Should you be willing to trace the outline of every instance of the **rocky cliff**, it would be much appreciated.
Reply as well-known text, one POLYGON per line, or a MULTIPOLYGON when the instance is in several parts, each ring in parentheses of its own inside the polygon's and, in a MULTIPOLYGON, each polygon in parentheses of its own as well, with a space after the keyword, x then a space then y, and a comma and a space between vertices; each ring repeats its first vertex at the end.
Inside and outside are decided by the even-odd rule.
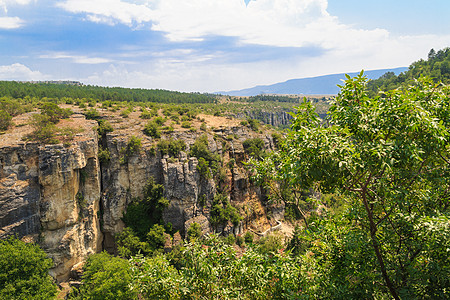
MULTIPOLYGON (((157 141, 142 134, 142 124, 139 120, 131 118, 125 122, 109 117, 116 130, 103 136, 100 144, 110 152, 110 159, 100 164, 98 156, 99 142, 95 128, 98 122, 86 120, 81 114, 73 116, 68 122, 82 127, 84 131, 76 136, 71 144, 41 145, 36 143, 22 142, 17 131, 7 132, 0 143, 0 238, 15 234, 22 238, 37 241, 55 262, 51 273, 59 282, 68 279, 71 269, 89 255, 104 249, 111 252, 115 250, 114 235, 123 229, 122 217, 132 199, 142 197, 144 186, 151 177, 164 186, 165 196, 170 202, 162 217, 183 235, 192 222, 200 223, 205 233, 214 231, 238 234, 250 227, 254 231, 265 231, 272 225, 267 216, 267 207, 263 206, 264 195, 259 188, 249 182, 248 175, 240 162, 247 158, 241 143, 247 139, 258 137, 263 140, 267 149, 274 148, 270 134, 257 133, 224 119, 218 121, 231 124, 214 128, 210 127, 207 131, 178 129, 163 135, 161 139, 183 140, 187 147, 176 157, 165 156, 155 149, 157 141), (208 150, 220 155, 224 167, 233 159, 233 167, 225 168, 225 175, 220 184, 199 174, 197 158, 188 156, 190 148, 199 136, 207 134, 208 150), (227 194, 232 205, 237 208, 243 219, 237 226, 230 223, 214 228, 209 224, 209 219, 212 200, 219 189, 227 194), (139 136, 142 140, 142 148, 123 159, 123 152, 131 134, 139 136)), ((282 208, 278 207, 272 211, 282 215, 282 208)), ((29 130, 24 127, 22 136, 29 130)))

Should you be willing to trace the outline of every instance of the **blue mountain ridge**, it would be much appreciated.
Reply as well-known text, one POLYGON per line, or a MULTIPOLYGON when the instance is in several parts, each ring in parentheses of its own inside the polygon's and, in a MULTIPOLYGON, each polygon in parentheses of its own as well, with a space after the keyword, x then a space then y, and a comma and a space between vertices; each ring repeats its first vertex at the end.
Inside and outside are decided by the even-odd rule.
MULTIPOLYGON (((236 96, 254 96, 264 94, 286 94, 299 95, 297 94, 306 95, 335 95, 341 90, 337 86, 338 84, 342 84, 342 80, 345 80, 345 74, 347 74, 353 77, 359 74, 359 72, 351 72, 353 73, 344 73, 297 79, 293 79, 283 82, 270 85, 261 85, 250 88, 239 90, 223 92, 217 92, 217 94, 236 96)), ((398 67, 400 68, 374 70, 364 71, 364 74, 370 79, 376 79, 378 78, 387 72, 393 72, 397 75, 407 70, 407 67, 398 67)))

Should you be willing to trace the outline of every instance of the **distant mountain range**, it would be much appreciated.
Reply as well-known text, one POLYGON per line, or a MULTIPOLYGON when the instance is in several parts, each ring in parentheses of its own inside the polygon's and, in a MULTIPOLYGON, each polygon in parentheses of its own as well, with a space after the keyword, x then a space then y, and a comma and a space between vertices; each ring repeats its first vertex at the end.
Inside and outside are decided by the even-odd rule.
MULTIPOLYGON (((218 94, 236 96, 254 96, 262 94, 286 94, 319 95, 336 95, 339 91, 338 84, 342 84, 342 82, 345 78, 345 74, 349 74, 351 77, 356 76, 360 72, 355 72, 353 73, 348 73, 334 74, 315 77, 297 79, 293 79, 283 82, 270 85, 262 85, 240 90, 224 92, 217 92, 218 94)), ((378 78, 387 72, 393 72, 397 75, 407 70, 407 67, 398 67, 400 68, 384 69, 365 71, 365 75, 370 79, 376 79, 378 78)))

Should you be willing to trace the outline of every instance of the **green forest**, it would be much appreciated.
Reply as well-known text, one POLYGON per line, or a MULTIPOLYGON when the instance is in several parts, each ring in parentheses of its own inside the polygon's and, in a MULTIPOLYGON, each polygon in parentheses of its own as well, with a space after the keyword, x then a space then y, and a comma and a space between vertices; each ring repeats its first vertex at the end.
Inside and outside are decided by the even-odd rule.
MULTIPOLYGON (((387 73, 377 80, 368 81, 363 72, 353 79, 348 76, 339 93, 327 106, 327 123, 320 119, 316 101, 285 98, 275 99, 271 96, 249 98, 248 103, 270 101, 297 104, 290 129, 276 134, 277 149, 269 153, 260 153, 261 140, 246 140, 244 147, 253 156, 245 164, 252 175, 251 180, 267 193, 269 202, 285 202, 286 208, 285 219, 297 225, 292 238, 285 241, 279 234, 258 238, 250 232, 240 235, 219 236, 215 234, 202 236, 199 224, 193 222, 182 241, 169 252, 163 249, 167 236, 174 240, 176 233, 162 220, 162 211, 168 206, 163 187, 151 180, 145 186, 142 199, 134 199, 123 217, 126 228, 116 236, 118 255, 114 256, 105 252, 91 255, 84 266, 82 282, 68 293, 67 299, 450 299, 450 85, 450 49, 436 51, 431 50, 427 59, 412 63, 408 71, 397 76, 387 73)), ((46 143, 67 133, 56 131, 54 124, 70 115, 71 111, 57 106, 67 102, 85 106, 87 117, 99 121, 99 136, 110 130, 109 125, 101 121, 95 108, 96 104, 130 113, 139 107, 143 115, 155 116, 156 109, 163 109, 168 117, 190 122, 200 111, 220 115, 224 106, 239 107, 239 103, 229 103, 216 106, 217 96, 147 90, 0 82, 0 131, 11 127, 11 117, 38 107, 42 110, 33 121, 38 133, 35 137, 46 143)), ((39 246, 11 238, 0 242, 0 299, 51 299, 56 297, 57 287, 47 273, 52 264, 39 246)), ((208 151, 204 137, 200 137, 191 148, 190 155, 198 158, 202 176, 209 176, 210 168, 219 174, 217 155, 208 151)), ((238 224, 240 217, 222 194, 216 194, 211 212, 212 224, 218 224, 226 220, 238 224)), ((184 144, 171 140, 157 147, 173 154, 185 148, 184 144)), ((146 134, 157 137, 163 129, 156 117, 146 127, 146 134)), ((141 147, 139 139, 130 139, 123 157, 141 147)), ((248 119, 246 126, 258 123, 248 119)))

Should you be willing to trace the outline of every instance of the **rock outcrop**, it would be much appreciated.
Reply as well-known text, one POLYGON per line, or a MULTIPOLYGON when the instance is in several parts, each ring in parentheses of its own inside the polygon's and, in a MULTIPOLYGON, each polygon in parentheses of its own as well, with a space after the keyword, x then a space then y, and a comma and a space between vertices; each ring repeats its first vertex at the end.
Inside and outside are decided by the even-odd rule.
POLYGON ((83 137, 67 148, 61 145, 39 145, 35 143, 19 143, 9 147, 0 147, 0 239, 12 234, 37 241, 53 260, 54 264, 50 274, 59 281, 65 280, 69 277, 72 266, 84 260, 89 255, 101 250, 102 234, 100 230, 98 215, 101 191, 100 186, 100 170, 97 156, 98 144, 97 137, 93 129, 95 122, 91 122, 90 130, 83 134, 83 137))

